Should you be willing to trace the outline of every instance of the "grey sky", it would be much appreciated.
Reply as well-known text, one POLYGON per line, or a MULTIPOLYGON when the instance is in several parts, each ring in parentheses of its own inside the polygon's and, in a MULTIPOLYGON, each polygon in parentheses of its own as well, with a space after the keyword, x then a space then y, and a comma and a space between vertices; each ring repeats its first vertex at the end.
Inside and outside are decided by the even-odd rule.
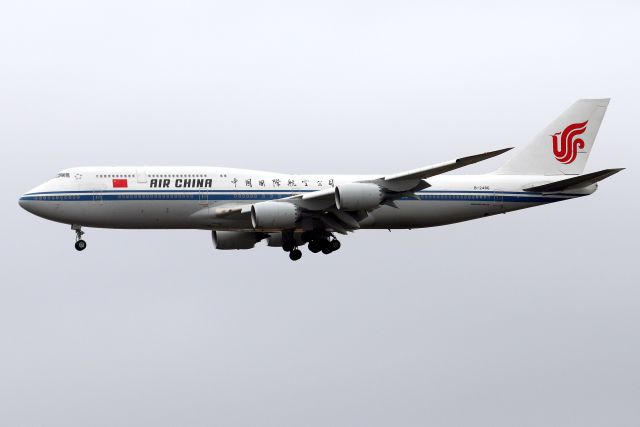
MULTIPOLYGON (((0 3, 0 139, 3 150, 0 294, 0 424, 10 426, 389 426, 540 426, 637 426, 640 422, 640 282, 636 267, 638 231, 638 132, 640 9, 637 2, 452 2, 430 5, 405 1, 276 2, 134 1, 7 1, 0 3), (65 226, 41 220, 18 208, 18 196, 66 167, 102 164, 202 164, 297 172, 366 173, 393 172, 492 149, 523 144, 577 98, 613 97, 587 168, 589 172, 614 166, 631 168, 607 181, 590 197, 442 228, 408 231, 364 231, 343 240, 343 250, 331 256, 305 254, 301 262, 292 264, 281 250, 263 247, 244 252, 214 252, 208 232, 87 230, 88 250, 80 254, 73 249, 74 234, 65 226)), ((505 159, 499 158, 465 171, 491 171, 505 159)))

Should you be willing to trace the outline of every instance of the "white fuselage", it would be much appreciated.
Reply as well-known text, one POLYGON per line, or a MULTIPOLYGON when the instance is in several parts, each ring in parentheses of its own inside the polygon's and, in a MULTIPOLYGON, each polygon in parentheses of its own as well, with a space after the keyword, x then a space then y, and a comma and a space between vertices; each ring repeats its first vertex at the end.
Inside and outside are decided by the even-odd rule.
MULTIPOLYGON (((25 209, 46 219, 79 226, 114 228, 166 228, 232 230, 254 230, 248 215, 228 216, 221 214, 227 207, 255 203, 330 188, 343 183, 378 178, 373 176, 335 175, 292 175, 259 171, 211 167, 82 167, 68 169, 23 195, 19 203, 25 209)), ((590 194, 596 189, 595 185, 574 192, 549 194, 526 192, 524 188, 551 182, 564 178, 547 176, 482 174, 478 175, 440 175, 428 179, 429 188, 416 192, 416 198, 405 197, 395 202, 397 207, 384 205, 372 211, 360 224, 360 228, 381 228, 400 229, 436 226, 469 220, 590 194)))

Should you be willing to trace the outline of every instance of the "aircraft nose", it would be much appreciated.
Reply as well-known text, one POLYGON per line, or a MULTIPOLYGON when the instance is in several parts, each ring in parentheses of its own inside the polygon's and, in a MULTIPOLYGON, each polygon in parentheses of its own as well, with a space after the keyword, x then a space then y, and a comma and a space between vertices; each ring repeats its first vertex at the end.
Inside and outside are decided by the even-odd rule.
POLYGON ((18 199, 18 204, 24 209, 29 212, 34 213, 32 212, 33 210, 31 204, 33 204, 29 202, 29 198, 27 195, 23 195, 18 199))
POLYGON ((18 201, 19 206, 31 213, 35 214, 36 204, 35 196, 32 194, 38 191, 40 187, 36 187, 21 196, 18 201))

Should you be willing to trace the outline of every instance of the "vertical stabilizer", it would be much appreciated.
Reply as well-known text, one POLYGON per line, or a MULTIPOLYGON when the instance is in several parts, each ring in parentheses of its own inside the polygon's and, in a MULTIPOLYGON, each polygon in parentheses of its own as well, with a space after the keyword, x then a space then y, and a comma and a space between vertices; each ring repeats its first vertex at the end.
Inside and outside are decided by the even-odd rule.
POLYGON ((610 99, 583 99, 577 101, 537 135, 531 143, 517 151, 514 156, 495 172, 498 174, 527 175, 570 175, 579 174, 583 172, 608 105, 610 99))

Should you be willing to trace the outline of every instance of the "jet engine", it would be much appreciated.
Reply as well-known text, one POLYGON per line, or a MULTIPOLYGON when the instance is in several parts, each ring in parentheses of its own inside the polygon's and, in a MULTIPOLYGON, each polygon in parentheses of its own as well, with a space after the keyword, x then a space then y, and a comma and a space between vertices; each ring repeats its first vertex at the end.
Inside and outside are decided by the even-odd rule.
POLYGON ((233 250, 250 249, 254 247, 256 243, 266 236, 261 233, 236 231, 213 231, 212 236, 215 249, 224 250, 233 250))
POLYGON ((336 206, 339 210, 352 211, 373 209, 381 203, 384 197, 384 192, 378 185, 369 183, 350 183, 341 185, 335 187, 335 200, 336 206))
POLYGON ((284 202, 262 202, 251 206, 251 219, 253 227, 257 229, 283 229, 294 228, 300 216, 300 209, 296 206, 290 203, 284 202))

